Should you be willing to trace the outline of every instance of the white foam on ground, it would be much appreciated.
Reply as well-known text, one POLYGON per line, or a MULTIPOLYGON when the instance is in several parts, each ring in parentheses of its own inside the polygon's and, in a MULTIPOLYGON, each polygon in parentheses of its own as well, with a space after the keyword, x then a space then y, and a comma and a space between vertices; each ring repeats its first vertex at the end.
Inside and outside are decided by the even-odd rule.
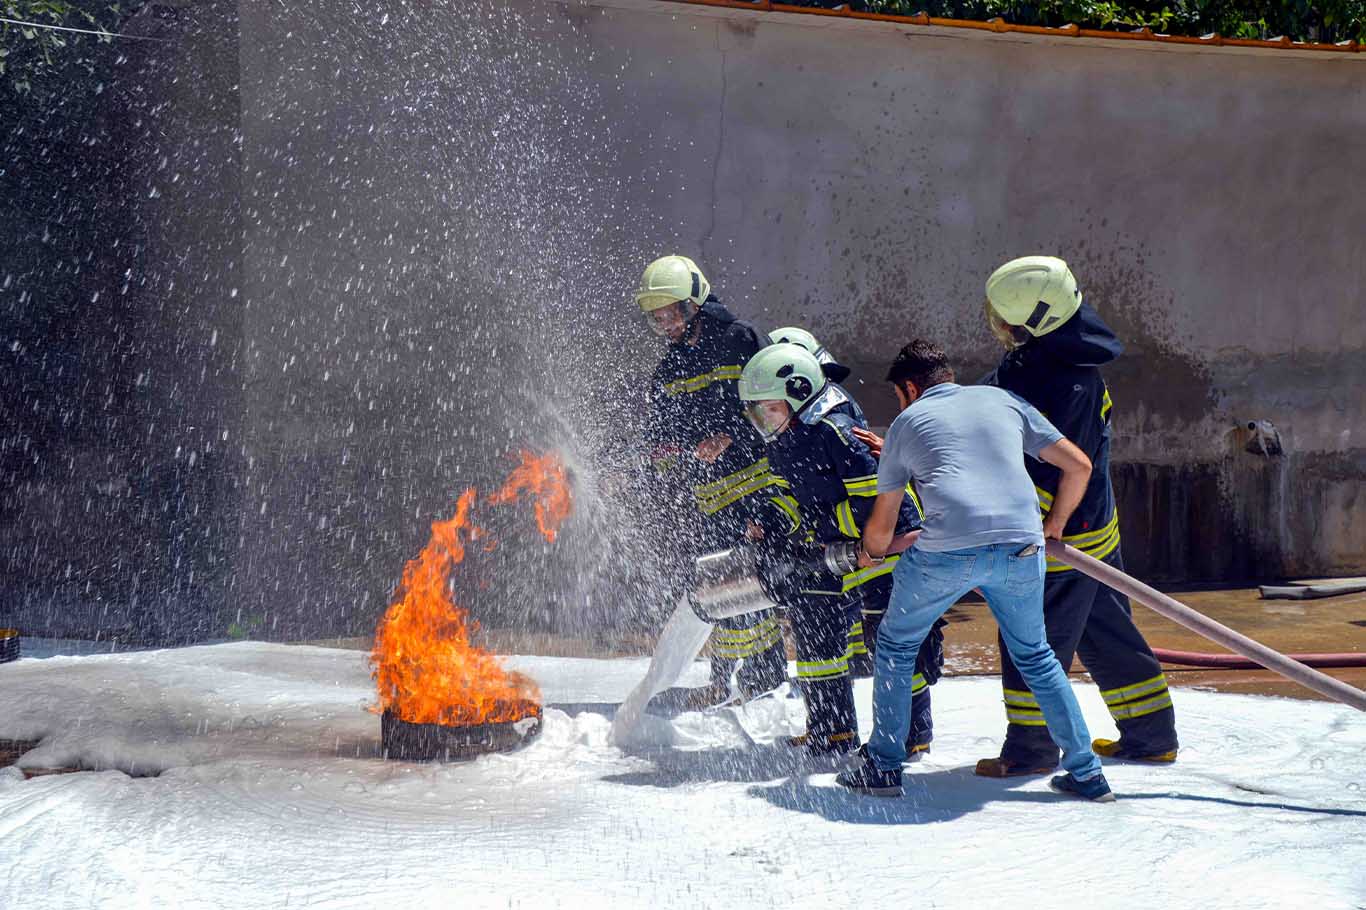
MULTIPOLYGON (((1175 767, 1107 766, 1119 802, 1098 806, 1054 795, 1040 778, 997 782, 972 776, 975 759, 996 753, 1004 723, 995 679, 947 679, 935 687, 937 738, 931 755, 908 773, 905 799, 869 799, 838 791, 830 774, 795 774, 774 740, 800 725, 800 706, 790 699, 757 703, 735 718, 722 714, 651 720, 650 744, 627 755, 608 743, 612 708, 644 674, 647 661, 519 658, 510 663, 540 680, 549 706, 541 739, 520 752, 456 765, 418 765, 375 760, 379 718, 364 709, 374 698, 363 653, 243 642, 180 650, 21 661, 0 667, 0 738, 44 739, 23 765, 113 767, 161 776, 136 778, 115 770, 23 779, 16 769, 0 769, 0 906, 29 908, 458 906, 537 907, 887 906, 937 908, 1129 907, 1356 908, 1366 904, 1366 717, 1325 703, 1178 690, 1182 755, 1175 767)), ((1078 687, 1094 735, 1114 735, 1095 688, 1078 687)), ((860 707, 867 714, 868 683, 859 685, 860 707)))

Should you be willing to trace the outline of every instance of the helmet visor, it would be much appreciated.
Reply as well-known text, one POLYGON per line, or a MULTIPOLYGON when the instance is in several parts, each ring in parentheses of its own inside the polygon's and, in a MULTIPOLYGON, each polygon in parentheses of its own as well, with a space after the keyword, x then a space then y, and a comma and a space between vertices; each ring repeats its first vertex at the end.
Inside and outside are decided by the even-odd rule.
POLYGON ((773 442, 789 426, 793 413, 787 402, 782 400, 757 400, 745 403, 744 413, 748 421, 759 432, 766 442, 773 442))
POLYGON ((671 304, 648 311, 645 315, 650 328, 656 335, 674 340, 680 338, 686 330, 690 318, 689 307, 690 301, 680 300, 671 304))

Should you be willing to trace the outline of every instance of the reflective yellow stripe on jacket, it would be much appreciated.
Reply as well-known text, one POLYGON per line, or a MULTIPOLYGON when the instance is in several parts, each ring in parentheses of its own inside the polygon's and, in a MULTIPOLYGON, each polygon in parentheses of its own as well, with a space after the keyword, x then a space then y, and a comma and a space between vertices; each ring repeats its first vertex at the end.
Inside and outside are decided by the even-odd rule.
POLYGON ((795 533, 801 528, 801 520, 799 504, 793 496, 783 494, 769 496, 769 501, 785 514, 789 522, 788 537, 795 533))
MULTIPOLYGON (((1103 559, 1115 551, 1120 543, 1117 508, 1112 514, 1110 520, 1101 528, 1071 535, 1064 535, 1063 542, 1096 559, 1103 559)), ((1039 500, 1041 513, 1047 515, 1054 503, 1054 495, 1040 487, 1035 486, 1039 500)), ((1071 571, 1072 567, 1050 557, 1047 561, 1047 572, 1052 573, 1071 571)))
MULTIPOLYGON (((1117 509, 1107 524, 1100 529, 1072 535, 1064 535, 1063 542, 1096 559, 1101 560, 1113 553, 1119 546, 1120 540, 1117 509)), ((1047 572, 1053 573, 1071 570, 1072 567, 1049 557, 1047 561, 1047 572)))
MULTIPOLYGON (((861 538, 861 531, 856 524, 852 509, 852 498, 857 497, 877 497, 877 475, 867 475, 862 477, 848 478, 843 481, 848 498, 837 505, 834 510, 838 528, 844 536, 856 539, 861 538)), ((923 516, 920 501, 912 485, 907 483, 906 494, 910 496, 919 514, 923 516)))
POLYGON ((714 383, 722 381, 739 381, 743 369, 741 365, 728 365, 717 367, 706 373, 697 376, 676 380, 665 385, 664 390, 669 396, 676 397, 683 394, 695 393, 704 390, 714 383))
POLYGON ((844 575, 841 579, 842 593, 847 593, 857 587, 875 579, 890 574, 899 560, 901 555, 888 557, 882 564, 870 566, 844 575))
POLYGON ((712 515, 754 493, 770 487, 789 488, 789 484, 770 471, 768 460, 764 458, 744 469, 719 480, 695 487, 693 491, 696 507, 705 515, 712 515))

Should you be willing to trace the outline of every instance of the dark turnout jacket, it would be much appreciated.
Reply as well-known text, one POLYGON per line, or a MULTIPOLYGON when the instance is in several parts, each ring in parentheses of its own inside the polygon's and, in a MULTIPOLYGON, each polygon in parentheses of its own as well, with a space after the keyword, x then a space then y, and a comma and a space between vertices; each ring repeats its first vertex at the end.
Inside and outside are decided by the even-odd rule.
MULTIPOLYGON (((787 496, 780 497, 795 509, 801 523, 820 544, 859 538, 876 500, 877 462, 866 445, 853 435, 854 427, 867 428, 860 409, 841 387, 832 383, 788 425, 769 448, 769 462, 773 473, 782 480, 787 496)), ((875 579, 889 575, 896 562, 895 557, 882 565, 850 572, 842 578, 820 577, 806 593, 847 594, 875 579)), ((921 513, 913 491, 902 502, 895 531, 900 535, 920 527, 921 513)))
MULTIPOLYGON (((1109 474, 1112 400, 1099 368, 1121 355, 1124 345, 1090 305, 1083 303, 1078 311, 1060 327, 1007 353, 999 366, 982 381, 1017 394, 1036 408, 1091 459, 1094 468, 1085 496, 1067 524, 1063 540, 1098 559, 1110 555, 1119 547, 1118 518, 1109 474)), ((1055 466, 1028 458, 1025 464, 1038 492, 1041 510, 1046 513, 1051 507, 1061 474, 1055 466)), ((1065 567, 1050 560, 1049 572, 1063 571, 1065 567)))
POLYGON ((697 330, 697 344, 687 344, 687 338, 670 344, 650 380, 647 440, 656 464, 669 478, 690 488, 702 514, 714 514, 772 484, 761 439, 745 419, 737 385, 745 363, 765 345, 755 326, 734 316, 712 296, 698 311, 687 337, 697 330), (733 442, 712 465, 695 458, 693 453, 700 441, 717 434, 726 434, 733 442))

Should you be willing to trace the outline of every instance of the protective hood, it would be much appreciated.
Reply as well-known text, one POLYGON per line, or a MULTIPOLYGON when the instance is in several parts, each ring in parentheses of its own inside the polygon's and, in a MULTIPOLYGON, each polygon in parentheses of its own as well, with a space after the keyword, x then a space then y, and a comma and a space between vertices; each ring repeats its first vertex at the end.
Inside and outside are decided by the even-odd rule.
POLYGON ((799 412, 798 416, 802 422, 808 425, 815 425, 835 408, 851 400, 842 388, 832 381, 827 383, 826 387, 799 412))
POLYGON ((851 375, 851 369, 831 359, 821 361, 821 367, 824 374, 831 383, 841 383, 851 375))
POLYGON ((713 320, 723 325, 728 325, 737 321, 737 317, 730 312, 714 295, 709 295, 703 305, 699 308, 699 312, 706 315, 713 320))
POLYGON ((1123 345, 1093 307, 1083 302, 1077 312, 1064 324, 1045 335, 1031 339, 1009 356, 1025 361, 1037 358, 1045 358, 1078 367, 1098 367, 1119 358, 1124 349, 1123 345))
POLYGON ((689 340, 699 319, 705 317, 706 321, 712 323, 713 327, 704 327, 701 333, 715 332, 724 333, 730 326, 738 321, 738 317, 733 314, 713 295, 709 295, 702 306, 698 308, 689 321, 683 335, 679 340, 668 342, 672 348, 687 349, 693 346, 689 340))

